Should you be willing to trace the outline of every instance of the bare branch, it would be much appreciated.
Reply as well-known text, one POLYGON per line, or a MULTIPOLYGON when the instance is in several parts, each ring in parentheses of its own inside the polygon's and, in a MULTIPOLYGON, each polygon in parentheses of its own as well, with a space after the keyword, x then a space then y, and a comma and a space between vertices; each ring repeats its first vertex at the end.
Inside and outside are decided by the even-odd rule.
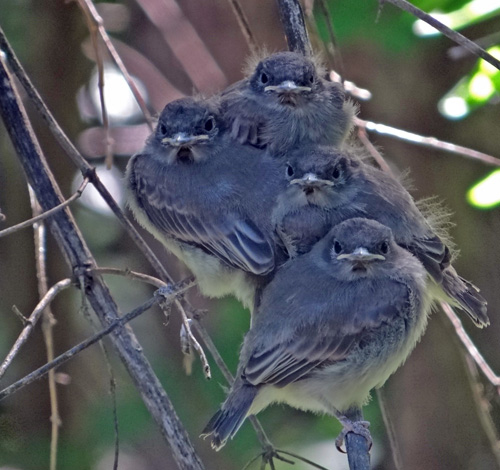
MULTIPOLYGON (((95 8, 94 4, 89 0, 78 0, 79 5, 85 14, 92 37, 94 29, 100 36, 114 62, 121 72, 134 96, 142 112, 151 131, 153 130, 152 117, 140 92, 123 63, 103 25, 103 20, 95 8)), ((96 46, 96 62, 99 67, 99 53, 97 43, 96 46)))
POLYGON ((401 9, 410 13, 414 16, 429 24, 451 40, 467 49, 472 53, 488 62, 500 71, 500 61, 487 52, 475 43, 459 33, 446 26, 430 15, 405 0, 379 0, 381 5, 389 3, 401 9))
POLYGON ((368 137, 365 129, 360 127, 358 129, 358 137, 365 147, 370 153, 373 158, 382 170, 392 175, 393 173, 389 166, 383 157, 380 153, 371 142, 368 137))
POLYGON ((83 341, 64 353, 60 355, 52 361, 37 369, 21 379, 15 382, 11 385, 0 391, 0 401, 6 398, 20 389, 45 376, 49 371, 54 369, 105 337, 118 328, 123 326, 153 306, 158 301, 154 298, 151 298, 140 306, 133 310, 129 313, 111 323, 108 327, 100 331, 89 338, 83 341))
POLYGON ((472 159, 478 160, 489 165, 500 166, 500 159, 478 151, 465 147, 446 142, 433 137, 426 137, 413 133, 382 124, 366 121, 356 118, 355 121, 356 126, 363 128, 381 135, 385 135, 409 142, 427 147, 433 148, 460 155, 472 159))
POLYGON ((88 178, 103 198, 129 235, 139 248, 153 268, 165 282, 174 282, 151 249, 145 242, 128 218, 124 214, 105 186, 101 182, 96 173, 94 168, 86 161, 60 127, 36 90, 14 53, 4 34, 0 27, 0 48, 4 53, 11 68, 28 95, 35 107, 47 124, 53 135, 66 153, 77 167, 82 172, 83 176, 88 178))
POLYGON ((71 279, 65 279, 60 281, 50 288, 45 295, 40 301, 29 317, 24 328, 13 346, 0 366, 0 379, 1 379, 24 343, 26 342, 37 323, 44 310, 61 291, 67 288, 71 285, 71 279))
POLYGON ((454 327, 458 337, 465 347, 467 352, 480 369, 491 384, 496 388, 496 392, 500 395, 500 377, 494 373, 494 372, 488 364, 464 329, 461 321, 452 309, 450 305, 444 302, 441 302, 441 307, 454 327))
MULTIPOLYGON (((196 453, 166 393, 147 360, 138 342, 130 328, 121 328, 111 336, 112 343, 133 380, 146 406, 170 445, 175 459, 181 469, 198 470, 203 469, 203 465, 196 453)), ((48 210, 62 203, 61 192, 48 168, 33 131, 30 126, 24 109, 3 61, 0 59, 0 111, 7 130, 18 154, 28 180, 34 190, 43 210, 48 210)), ((84 267, 96 268, 96 263, 84 242, 67 208, 53 215, 50 221, 50 228, 65 257, 68 264, 73 271, 83 271, 85 280, 85 294, 103 326, 108 325, 119 319, 118 309, 107 287, 98 273, 89 276, 84 267)))
POLYGON ((88 183, 88 179, 86 177, 76 192, 64 202, 57 206, 30 219, 11 227, 5 229, 0 231, 0 238, 9 235, 43 220, 57 212, 62 209, 66 207, 81 196, 84 190, 88 183))
POLYGON ((312 50, 305 24, 302 8, 298 0, 277 0, 280 17, 287 39, 289 49, 307 56, 312 55, 312 50))
POLYGON ((468 371, 471 376, 469 380, 475 400, 477 411, 481 424, 490 443, 491 449, 496 459, 498 467, 500 465, 500 442, 495 424, 493 420, 491 406, 490 402, 485 395, 484 391, 484 387, 479 377, 479 373, 477 365, 474 361, 471 356, 466 354, 465 356, 465 360, 468 371))
MULTIPOLYGON (((370 451, 367 439, 363 436, 352 433, 348 433, 345 438, 349 466, 350 470, 370 470, 370 451)), ((346 411, 344 414, 348 419, 354 422, 363 420, 362 410, 357 408, 346 411)))
POLYGON ((102 26, 102 20, 95 9, 93 4, 87 0, 78 0, 79 7, 83 10, 91 38, 92 45, 94 50, 96 62, 98 70, 98 84, 99 96, 103 126, 106 138, 105 143, 106 154, 105 159, 106 165, 109 170, 112 166, 113 162, 113 156, 112 149, 113 141, 110 136, 109 122, 104 93, 104 63, 100 51, 98 37, 98 32, 99 28, 105 29, 102 26))
POLYGON ((155 295, 141 305, 125 315, 116 319, 105 328, 72 348, 48 363, 24 377, 0 392, 0 401, 21 388, 44 376, 51 370, 65 362, 90 346, 96 343, 119 327, 122 327, 149 309, 154 305, 162 300, 173 300, 178 296, 185 292, 192 287, 192 283, 186 283, 183 281, 179 283, 171 286, 162 286, 168 288, 168 293, 163 293, 161 296, 155 295))
POLYGON ((239 25, 243 35, 252 54, 255 54, 257 50, 257 44, 255 40, 254 36, 251 30, 250 25, 242 7, 239 0, 228 0, 231 7, 239 25))
MULTIPOLYGON (((155 277, 141 273, 135 272, 128 269, 124 269, 104 267, 99 267, 94 269, 95 271, 102 274, 109 274, 123 276, 132 279, 138 280, 152 285, 158 288, 165 287, 165 282, 155 277)), ((195 286, 195 282, 193 277, 192 277, 182 281, 183 285, 189 283, 189 287, 195 286)))
MULTIPOLYGON (((47 257, 46 240, 46 232, 44 223, 36 222, 33 227, 34 232, 36 271, 38 283, 38 289, 39 297, 43 299, 49 290, 47 276, 47 268, 46 261, 47 257)), ((50 470, 56 470, 57 464, 57 456, 59 437, 59 429, 62 423, 60 418, 57 394, 57 388, 54 369, 48 373, 48 379, 50 402, 51 414, 50 418, 51 424, 50 465, 50 470)), ((53 329, 56 322, 49 303, 43 310, 42 330, 46 349, 47 359, 48 363, 54 359, 54 352, 53 329)), ((30 200, 32 212, 35 217, 41 214, 42 210, 36 199, 33 189, 29 187, 30 200)))

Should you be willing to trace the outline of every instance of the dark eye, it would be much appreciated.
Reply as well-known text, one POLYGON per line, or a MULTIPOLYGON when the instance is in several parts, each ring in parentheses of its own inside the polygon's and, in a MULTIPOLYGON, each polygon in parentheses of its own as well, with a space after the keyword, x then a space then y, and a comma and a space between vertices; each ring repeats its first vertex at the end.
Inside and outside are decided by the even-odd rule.
POLYGON ((387 254, 389 251, 389 245, 387 241, 384 241, 380 243, 379 247, 379 251, 383 254, 387 254))
POLYGON ((289 164, 288 164, 286 169, 286 173, 289 178, 290 176, 290 178, 294 176, 294 171, 293 167, 289 164))
POLYGON ((163 123, 159 123, 158 126, 158 133, 161 135, 166 135, 167 133, 167 128, 163 123))
POLYGON ((334 246, 335 247, 333 247, 336 254, 340 254, 342 251, 342 247, 340 243, 336 240, 335 239, 334 246))
POLYGON ((315 80, 314 77, 315 76, 311 74, 311 76, 310 74, 307 78, 308 83, 309 81, 309 84, 313 84, 315 80))
POLYGON ((215 121, 213 117, 211 116, 210 116, 205 123, 204 126, 205 131, 209 132, 213 130, 215 126, 215 121))
POLYGON ((334 179, 338 179, 341 175, 341 169, 337 166, 333 169, 332 174, 332 178, 334 179))
POLYGON ((263 72, 262 74, 261 72, 260 80, 262 84, 267 84, 269 82, 269 78, 267 74, 263 72))

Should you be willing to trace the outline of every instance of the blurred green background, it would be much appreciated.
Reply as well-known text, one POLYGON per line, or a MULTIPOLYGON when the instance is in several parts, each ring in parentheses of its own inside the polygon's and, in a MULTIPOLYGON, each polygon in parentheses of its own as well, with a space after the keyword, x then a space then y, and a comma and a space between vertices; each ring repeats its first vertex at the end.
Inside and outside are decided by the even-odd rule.
MULTIPOLYGON (((329 4, 342 61, 331 64, 348 80, 371 92, 372 99, 360 103, 359 117, 469 147, 500 157, 500 75, 441 35, 419 36, 414 17, 387 4, 381 10, 376 0, 329 0, 329 4)), ((227 0, 124 0, 96 5, 128 70, 138 81, 154 114, 171 100, 197 91, 208 95, 241 78, 241 71, 249 51, 227 0)), ((495 454, 478 417, 462 349, 447 319, 440 311, 432 315, 426 335, 402 369, 385 385, 384 394, 400 446, 404 469, 458 469, 485 470, 500 468, 497 449, 495 454)), ((84 17, 76 2, 21 0, 0 0, 0 23, 25 68, 59 123, 92 164, 102 167, 104 150, 96 95, 95 62, 84 17)), ((462 253, 455 266, 462 275, 479 286, 489 303, 491 326, 482 332, 463 316, 465 327, 494 370, 500 371, 498 311, 500 307, 500 213, 498 207, 500 184, 495 183, 478 195, 469 191, 495 170, 478 161, 372 134, 372 139, 396 171, 410 168, 416 198, 438 195, 454 213, 452 234, 462 253)), ((179 339, 180 319, 175 313, 167 326, 156 307, 131 324, 171 399, 207 469, 239 469, 260 451, 252 426, 247 424, 219 454, 197 436, 223 399, 225 382, 210 357, 213 379, 206 382, 197 359, 191 377, 184 374, 179 339)), ((69 376, 70 384, 58 386, 61 420, 58 469, 112 469, 114 431, 108 372, 101 350, 94 346, 57 370, 69 376)), ((50 409, 47 381, 43 378, 0 403, 0 468, 48 469, 50 440, 50 409)), ((110 354, 116 377, 120 444, 120 469, 176 469, 167 447, 118 359, 110 354)), ((37 294, 32 230, 28 229, 0 240, 0 358, 5 356, 22 327, 10 308, 15 305, 27 316, 37 303, 37 294)), ((335 451, 333 440, 341 428, 333 419, 313 416, 286 407, 272 407, 259 416, 273 443, 334 469, 346 468, 346 459, 335 451)), ((72 206, 78 223, 99 264, 152 273, 150 267, 110 213, 101 208, 88 187, 82 200, 72 206)), ((123 204, 121 177, 129 156, 140 149, 149 131, 109 61, 106 90, 115 156, 115 171, 98 170, 123 204)), ((442 18, 497 55, 500 42, 500 1, 422 0, 412 2, 427 11, 441 10, 442 18)), ((195 305, 210 310, 204 322, 232 371, 236 369, 238 349, 250 318, 235 300, 207 301, 192 291, 189 297, 195 305)), ((0 229, 31 217, 26 181, 4 129, 0 126, 0 208, 7 218, 0 229)), ((54 303, 56 353, 63 352, 93 332, 80 310, 80 296, 77 290, 64 292, 54 303)), ((242 1, 258 44, 272 51, 287 48, 274 1, 265 0, 242 1)), ((52 169, 65 195, 69 196, 81 178, 26 100, 33 124, 52 169)), ((1 382, 2 387, 45 363, 46 352, 39 327, 1 382)), ((374 469, 394 469, 376 398, 365 408, 365 417, 372 422, 374 469)), ((123 312, 128 312, 152 295, 153 289, 133 281, 109 276, 105 277, 123 312)), ((56 244, 49 236, 48 255, 50 284, 70 275, 56 244)), ((497 391, 482 379, 482 406, 490 410, 496 427, 500 427, 497 391)), ((188 274, 151 236, 143 234, 177 280, 188 274)), ((313 11, 320 38, 327 39, 325 21, 317 4, 313 11)), ((318 37, 311 31, 317 51, 323 49, 318 37)), ((297 462, 294 469, 311 468, 297 462)))

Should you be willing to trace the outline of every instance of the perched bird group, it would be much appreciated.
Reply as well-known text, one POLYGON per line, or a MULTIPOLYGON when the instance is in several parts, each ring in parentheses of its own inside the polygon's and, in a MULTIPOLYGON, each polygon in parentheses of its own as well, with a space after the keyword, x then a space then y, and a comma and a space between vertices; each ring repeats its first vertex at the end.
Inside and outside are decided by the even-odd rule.
POLYGON ((193 271, 202 293, 213 298, 233 294, 252 312, 252 322, 241 349, 237 377, 224 403, 202 432, 218 450, 235 434, 247 416, 255 414, 273 402, 284 402, 296 408, 335 415, 345 427, 336 442, 339 448, 347 431, 370 438, 366 421, 350 422, 345 412, 363 406, 373 387, 380 387, 407 358, 424 331, 432 304, 440 299, 464 310, 478 327, 489 325, 485 302, 477 288, 457 274, 452 264, 452 255, 440 231, 427 220, 400 182, 358 156, 359 151, 345 142, 352 127, 355 107, 346 97, 340 84, 327 81, 325 71, 312 59, 293 52, 280 52, 260 60, 245 79, 212 98, 184 98, 167 104, 142 152, 131 158, 127 170, 129 204, 137 220, 193 271))

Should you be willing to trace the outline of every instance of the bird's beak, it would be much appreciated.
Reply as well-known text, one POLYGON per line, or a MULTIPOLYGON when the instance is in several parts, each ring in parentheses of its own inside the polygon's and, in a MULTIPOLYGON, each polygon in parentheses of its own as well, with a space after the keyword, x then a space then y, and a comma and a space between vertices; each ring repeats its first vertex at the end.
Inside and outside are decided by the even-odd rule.
POLYGON ((264 91, 274 91, 278 93, 300 93, 306 91, 311 91, 311 87, 297 85, 294 81, 290 80, 286 80, 278 85, 272 85, 264 87, 264 91))
POLYGON ((192 135, 182 132, 176 134, 172 137, 167 137, 162 139, 161 142, 164 144, 168 144, 172 146, 177 147, 186 146, 194 144, 200 141, 206 140, 209 138, 208 135, 192 135))
POLYGON ((315 187, 328 186, 332 186, 335 184, 331 181, 318 178, 316 174, 312 173, 307 173, 301 178, 294 179, 290 181, 290 184, 296 184, 300 186, 315 187))
POLYGON ((347 260, 359 263, 363 263, 378 260, 385 260, 385 256, 378 254, 373 254, 368 251, 365 247, 357 247, 352 253, 344 254, 337 255, 337 259, 340 260, 346 259, 347 260))

